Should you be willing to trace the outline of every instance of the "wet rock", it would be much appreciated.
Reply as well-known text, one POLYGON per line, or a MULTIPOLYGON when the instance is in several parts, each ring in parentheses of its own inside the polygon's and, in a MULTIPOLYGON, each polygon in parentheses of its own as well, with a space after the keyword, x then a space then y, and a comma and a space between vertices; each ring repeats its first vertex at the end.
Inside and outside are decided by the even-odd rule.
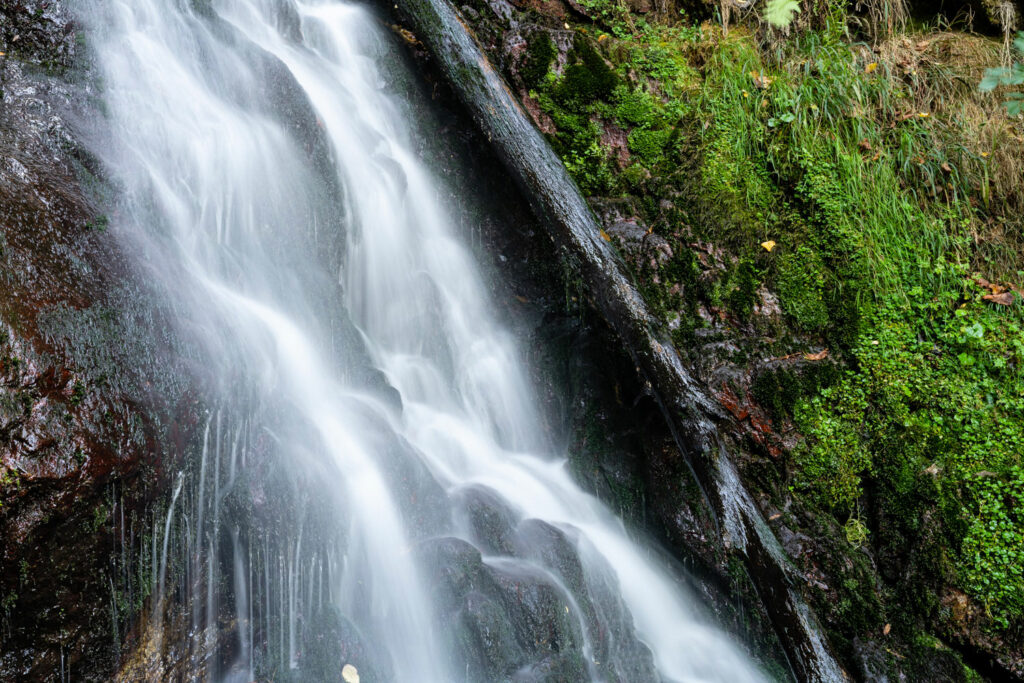
POLYGON ((0 5, 0 50, 8 55, 46 68, 54 72, 64 70, 71 66, 76 52, 76 42, 75 27, 62 3, 51 0, 11 0, 0 5))
POLYGON ((494 680, 506 676, 526 659, 526 655, 516 641, 515 634, 504 608, 499 601, 475 591, 465 595, 464 606, 458 617, 463 641, 461 649, 466 661, 471 680, 494 680))
POLYGON ((298 668, 305 680, 342 683, 342 670, 345 665, 355 666, 362 680, 373 681, 391 680, 393 676, 386 666, 386 659, 372 649, 356 626, 349 621, 337 608, 331 605, 325 605, 304 624, 301 651, 298 660, 298 668))
MULTIPOLYGON (((488 562, 488 571, 500 592, 500 600, 511 623, 520 647, 527 653, 530 662, 538 663, 557 655, 568 655, 582 660, 582 636, 577 618, 573 615, 565 594, 552 580, 548 574, 533 567, 511 560, 496 560, 488 562)), ((583 665, 581 660, 575 664, 577 671, 583 671, 583 665)))
POLYGON ((444 636, 461 658, 461 666, 469 671, 471 680, 488 681, 527 676, 521 680, 534 680, 543 671, 574 672, 566 680, 580 680, 586 670, 582 655, 583 638, 577 617, 568 609, 572 600, 551 575, 536 566, 513 559, 494 558, 484 562, 478 550, 465 541, 449 537, 426 541, 421 551, 424 569, 431 578, 431 592, 442 611, 439 618, 445 629, 444 636))
POLYGON ((0 329, 0 527, 0 680, 53 680, 70 667, 78 680, 108 680, 115 666, 120 636, 131 620, 128 595, 133 586, 120 559, 121 539, 132 539, 161 480, 161 465, 172 466, 194 420, 194 403, 189 396, 190 377, 164 333, 165 314, 155 311, 145 281, 129 268, 123 246, 112 240, 98 167, 77 145, 71 122, 89 118, 92 85, 86 67, 78 65, 76 30, 61 2, 22 2, 0 6, 0 85, 3 101, 0 113, 0 329), (114 604, 112 590, 124 592, 124 609, 114 604))
POLYGON ((512 534, 519 515, 493 490, 480 484, 460 488, 451 496, 461 523, 471 534, 474 542, 484 553, 497 555, 513 555, 516 540, 512 534))

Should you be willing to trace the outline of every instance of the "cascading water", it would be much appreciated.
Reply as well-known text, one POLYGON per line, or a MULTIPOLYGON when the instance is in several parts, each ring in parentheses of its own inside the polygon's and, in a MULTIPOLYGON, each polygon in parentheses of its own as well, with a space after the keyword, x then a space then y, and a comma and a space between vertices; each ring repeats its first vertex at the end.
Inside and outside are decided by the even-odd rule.
POLYGON ((437 182, 416 156, 410 111, 389 88, 394 46, 371 13, 347 3, 286 0, 109 0, 89 18, 103 81, 111 139, 98 150, 120 181, 124 197, 115 229, 141 246, 149 268, 176 300, 184 330, 201 340, 210 392, 202 449, 184 490, 180 476, 150 538, 153 595, 149 626, 155 642, 184 637, 194 667, 187 677, 331 680, 350 679, 416 681, 497 680, 761 680, 761 676, 729 639, 700 617, 693 600, 598 500, 580 490, 544 437, 515 343, 493 316, 481 275, 444 205, 437 182), (168 603, 174 590, 183 609, 173 633, 168 603))

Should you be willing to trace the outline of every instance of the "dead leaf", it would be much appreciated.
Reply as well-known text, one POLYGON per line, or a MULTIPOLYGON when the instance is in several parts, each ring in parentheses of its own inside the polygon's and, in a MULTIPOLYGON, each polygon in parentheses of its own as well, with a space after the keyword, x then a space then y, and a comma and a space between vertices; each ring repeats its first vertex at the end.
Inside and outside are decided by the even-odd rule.
POLYGON ((515 298, 521 303, 527 303, 529 302, 528 298, 525 297, 520 295, 516 295, 515 298))
POLYGON ((762 242, 761 245, 766 251, 770 252, 776 247, 776 242, 771 240, 767 240, 769 241, 762 242))
POLYGON ((947 162, 943 162, 941 165, 941 169, 946 173, 950 173, 952 172, 952 168, 950 166, 947 162))
POLYGON ((769 517, 769 521, 773 521, 781 517, 783 513, 775 513, 769 517))
POLYGON ((810 361, 819 361, 824 359, 829 356, 829 352, 827 348, 813 354, 807 353, 804 354, 804 359, 810 361))
POLYGON ((611 242, 611 238, 605 230, 601 229, 599 230, 601 238, 607 242, 611 242))
POLYGON ((917 43, 915 47, 918 51, 922 51, 928 48, 930 44, 930 41, 925 40, 917 43))
POLYGON ((345 683, 360 683, 360 678, 356 667, 350 664, 345 664, 342 670, 342 677, 345 683))
POLYGON ((1000 305, 1009 306, 1015 302, 1015 295, 1011 292, 1003 292, 1003 293, 983 295, 983 300, 1000 305))
POLYGON ((756 72, 751 72, 751 76, 753 80, 755 87, 759 89, 763 90, 768 88, 772 82, 772 79, 756 72))
POLYGON ((867 139, 863 139, 858 143, 861 150, 866 151, 871 151, 872 147, 871 143, 867 139))
POLYGON ((884 625, 883 631, 883 635, 888 635, 890 632, 891 628, 891 624, 888 623, 884 625))

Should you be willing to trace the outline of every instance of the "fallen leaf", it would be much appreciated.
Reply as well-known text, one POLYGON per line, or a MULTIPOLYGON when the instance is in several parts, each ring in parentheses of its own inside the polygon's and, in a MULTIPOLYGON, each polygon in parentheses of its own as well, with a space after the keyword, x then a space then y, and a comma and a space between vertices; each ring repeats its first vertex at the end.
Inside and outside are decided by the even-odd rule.
POLYGON ((776 519, 780 518, 782 515, 782 513, 775 513, 769 517, 769 521, 773 521, 776 519))
POLYGON ((567 22, 565 23, 564 24, 564 28, 567 30, 571 29, 570 28, 570 26, 567 22))
POLYGON ((803 356, 805 360, 812 361, 819 361, 824 359, 829 356, 829 352, 827 348, 816 353, 812 354, 807 353, 803 356))
POLYGON ((930 41, 924 40, 926 41, 921 41, 917 43, 915 47, 918 51, 922 51, 926 49, 930 45, 930 41))
POLYGON ((952 168, 950 166, 947 162, 943 162, 941 165, 941 169, 945 172, 947 173, 951 173, 952 172, 952 168))
POLYGON ((865 73, 869 73, 869 74, 873 72, 877 69, 878 66, 877 62, 873 62, 868 64, 865 66, 865 73))
POLYGON ((360 683, 359 675, 356 667, 350 664, 346 664, 342 669, 342 677, 345 683, 360 683))
POLYGON ((883 635, 888 635, 890 632, 891 628, 891 624, 888 623, 884 625, 883 631, 883 635))
POLYGON ((601 42, 608 38, 608 35, 606 34, 602 34, 597 38, 598 42, 601 42))
POLYGON ((776 242, 771 240, 767 240, 769 241, 762 242, 761 245, 766 251, 770 252, 776 247, 776 242))
POLYGON ((872 147, 871 143, 867 139, 863 139, 858 143, 861 150, 866 151, 871 151, 872 147))
POLYGON ((755 87, 759 89, 763 90, 768 88, 772 82, 772 79, 756 72, 751 72, 751 76, 753 80, 755 87))
POLYGON ((516 295, 515 297, 519 302, 523 303, 527 303, 529 302, 528 298, 525 297, 520 295, 516 295))
POLYGON ((921 118, 927 118, 931 115, 927 112, 919 112, 918 115, 921 118))
POLYGON ((1000 305, 1009 306, 1015 302, 1015 295, 1011 292, 1004 292, 997 294, 990 294, 982 296, 983 300, 1000 305))
POLYGON ((602 239, 608 242, 611 242, 611 238, 608 233, 604 230, 600 228, 600 235, 602 239))

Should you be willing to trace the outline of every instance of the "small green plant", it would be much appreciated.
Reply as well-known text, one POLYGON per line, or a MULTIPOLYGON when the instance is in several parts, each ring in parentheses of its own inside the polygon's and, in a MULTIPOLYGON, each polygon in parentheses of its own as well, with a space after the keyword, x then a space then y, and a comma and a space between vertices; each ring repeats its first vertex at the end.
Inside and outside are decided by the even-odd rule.
POLYGON ((786 28, 793 20, 795 14, 799 12, 800 8, 798 0, 770 0, 766 3, 764 17, 768 23, 777 28, 786 28))
POLYGON ((85 225, 86 230, 95 230, 99 232, 105 232, 109 226, 109 218, 105 215, 100 215, 91 221, 88 221, 85 225))
MULTIPOLYGON (((1020 61, 1007 67, 999 67, 986 70, 985 76, 979 86, 982 92, 990 92, 998 87, 1011 87, 1024 85, 1024 61, 1020 61)), ((1024 91, 1010 91, 1004 104, 1010 116, 1016 116, 1024 113, 1024 91)), ((1014 45, 1022 60, 1024 59, 1024 31, 1017 33, 1014 45)))
POLYGON ((70 400, 71 405, 76 406, 82 403, 86 395, 86 389, 84 384, 80 380, 76 380, 71 393, 70 400))
POLYGON ((853 546, 860 547, 866 544, 869 535, 869 531, 866 525, 857 516, 853 516, 848 520, 844 526, 844 530, 847 541, 853 546))

